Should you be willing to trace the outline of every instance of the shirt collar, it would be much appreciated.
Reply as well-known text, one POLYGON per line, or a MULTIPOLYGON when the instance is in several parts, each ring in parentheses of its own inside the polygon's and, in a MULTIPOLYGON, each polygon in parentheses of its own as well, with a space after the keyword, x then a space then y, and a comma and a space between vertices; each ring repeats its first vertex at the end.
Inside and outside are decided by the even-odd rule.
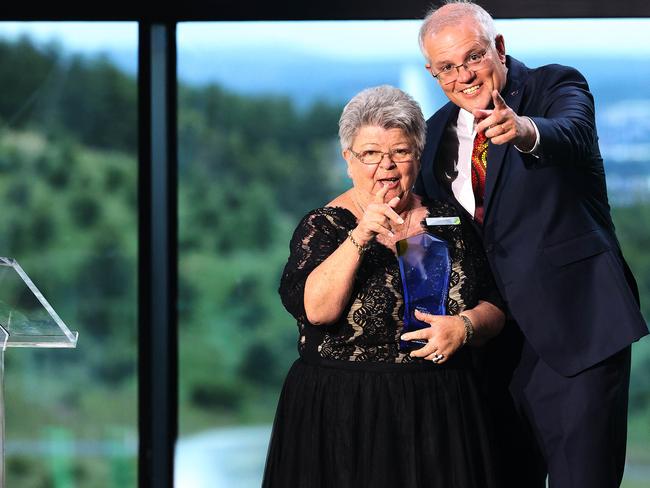
POLYGON ((475 119, 472 113, 460 107, 457 123, 457 131, 472 137, 475 135, 475 125, 474 123, 475 119))

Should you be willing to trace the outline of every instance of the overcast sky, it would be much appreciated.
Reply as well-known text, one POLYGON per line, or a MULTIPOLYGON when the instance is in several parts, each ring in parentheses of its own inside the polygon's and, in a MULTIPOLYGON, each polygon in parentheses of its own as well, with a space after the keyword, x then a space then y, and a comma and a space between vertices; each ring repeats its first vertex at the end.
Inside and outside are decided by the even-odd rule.
MULTIPOLYGON (((178 24, 179 49, 203 50, 218 44, 221 48, 233 46, 241 47, 273 44, 278 47, 297 48, 328 56, 349 59, 398 56, 407 53, 417 55, 417 32, 420 21, 359 21, 333 22, 196 22, 178 24)), ((515 55, 529 55, 553 53, 590 56, 608 54, 627 57, 650 56, 650 19, 586 19, 554 20, 538 19, 534 20, 505 20, 497 22, 498 30, 504 34, 507 51, 515 55)), ((33 38, 43 41, 56 40, 72 51, 83 52, 135 49, 137 42, 137 22, 0 22, 0 37, 15 38, 22 33, 27 33, 33 38)))

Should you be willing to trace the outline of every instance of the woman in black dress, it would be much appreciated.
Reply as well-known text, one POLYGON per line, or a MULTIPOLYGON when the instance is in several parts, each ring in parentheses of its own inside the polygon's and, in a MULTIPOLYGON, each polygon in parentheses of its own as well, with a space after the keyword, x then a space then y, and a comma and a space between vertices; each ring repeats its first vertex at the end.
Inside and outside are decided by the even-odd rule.
POLYGON ((267 488, 349 488, 353 487, 446 488, 497 488, 485 412, 473 373, 467 344, 476 345, 497 334, 503 325, 504 316, 479 242, 469 224, 461 219, 461 225, 439 226, 427 229, 449 243, 452 262, 446 316, 415 315, 432 325, 416 334, 425 337, 427 344, 409 353, 399 349, 404 307, 401 282, 395 242, 423 231, 424 218, 459 216, 454 206, 444 202, 423 202, 411 192, 419 167, 419 158, 425 141, 425 123, 417 102, 395 87, 383 86, 360 91, 345 107, 340 120, 339 136, 353 187, 325 206, 309 212, 295 229, 279 290, 284 306, 298 320, 300 357, 289 371, 279 401, 262 485, 267 488))

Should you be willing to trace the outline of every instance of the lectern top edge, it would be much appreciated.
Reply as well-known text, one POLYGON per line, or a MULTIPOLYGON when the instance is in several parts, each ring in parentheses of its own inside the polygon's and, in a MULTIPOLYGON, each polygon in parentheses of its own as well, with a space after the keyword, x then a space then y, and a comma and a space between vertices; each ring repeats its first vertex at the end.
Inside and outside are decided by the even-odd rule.
POLYGON ((75 348, 78 340, 78 333, 69 329, 33 282, 14 258, 0 257, 0 349, 11 347, 64 348, 75 348))

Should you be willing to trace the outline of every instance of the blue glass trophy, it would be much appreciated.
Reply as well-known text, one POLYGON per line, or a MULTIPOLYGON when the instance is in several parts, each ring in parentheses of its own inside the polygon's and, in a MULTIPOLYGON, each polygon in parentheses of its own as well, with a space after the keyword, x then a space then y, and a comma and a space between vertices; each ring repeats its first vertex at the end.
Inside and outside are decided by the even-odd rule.
MULTIPOLYGON (((451 263, 448 242, 425 232, 396 242, 397 252, 403 287, 404 303, 404 333, 428 327, 430 325, 415 318, 415 310, 437 315, 445 315, 451 267, 451 263)), ((404 351, 418 348, 426 344, 426 340, 413 340, 411 341, 400 341, 400 349, 404 351)))

